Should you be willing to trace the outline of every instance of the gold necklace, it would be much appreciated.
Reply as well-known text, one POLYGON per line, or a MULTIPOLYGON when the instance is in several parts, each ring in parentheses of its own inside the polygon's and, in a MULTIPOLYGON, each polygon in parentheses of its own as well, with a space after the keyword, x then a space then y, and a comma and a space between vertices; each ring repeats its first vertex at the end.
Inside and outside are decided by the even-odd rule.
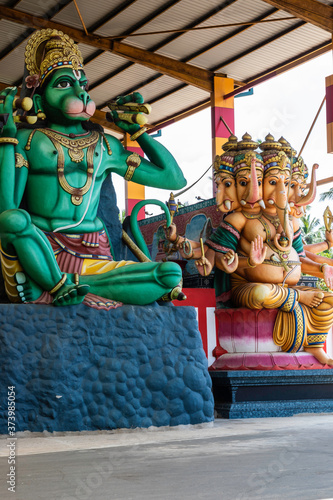
POLYGON ((59 143, 63 146, 67 148, 69 156, 73 162, 78 163, 82 162, 84 158, 84 149, 92 145, 96 145, 100 134, 96 131, 92 131, 90 135, 81 136, 78 138, 70 138, 56 132, 51 129, 39 129, 39 131, 49 137, 55 146, 55 142, 59 143))
POLYGON ((276 232, 281 223, 278 215, 270 215, 266 213, 263 213, 263 215, 274 227, 276 232))
MULTIPOLYGON (((36 131, 42 132, 51 140, 58 153, 57 172, 59 185, 68 193, 71 194, 71 202, 76 206, 82 204, 83 195, 87 193, 91 186, 94 169, 94 152, 100 135, 98 131, 92 131, 91 135, 83 136, 81 134, 80 139, 65 137, 56 132, 51 129, 34 129, 29 136, 25 149, 28 151, 31 149, 31 145, 32 139, 36 131), (75 188, 69 185, 64 174, 65 159, 63 150, 61 146, 68 148, 69 155, 72 160, 77 163, 81 162, 84 158, 84 153, 83 149, 88 148, 87 153, 87 179, 85 185, 80 188, 75 188)), ((108 155, 112 156, 112 151, 105 135, 101 133, 107 147, 108 155)))
POLYGON ((242 215, 244 215, 245 218, 250 219, 259 219, 261 217, 262 213, 261 211, 257 213, 253 214, 249 212, 241 211, 242 215))
POLYGON ((46 133, 56 149, 58 153, 57 172, 58 177, 58 181, 63 190, 70 194, 71 194, 71 201, 74 205, 78 206, 82 203, 83 197, 89 190, 91 186, 94 169, 94 165, 93 163, 94 157, 94 153, 97 143, 98 137, 99 136, 98 132, 94 131, 97 136, 97 138, 94 142, 90 141, 87 152, 87 179, 85 185, 80 188, 75 188, 70 185, 67 181, 65 177, 64 171, 65 159, 64 153, 62 147, 62 143, 53 135, 46 133))
POLYGON ((262 218, 259 219, 259 220, 263 226, 264 230, 266 234, 266 240, 265 242, 270 249, 279 256, 277 257, 273 255, 272 255, 270 259, 276 262, 274 258, 278 259, 281 264, 282 267, 284 267, 285 271, 288 271, 288 260, 290 252, 290 250, 284 251, 282 251, 275 247, 274 243, 271 240, 271 232, 269 226, 266 221, 262 218))

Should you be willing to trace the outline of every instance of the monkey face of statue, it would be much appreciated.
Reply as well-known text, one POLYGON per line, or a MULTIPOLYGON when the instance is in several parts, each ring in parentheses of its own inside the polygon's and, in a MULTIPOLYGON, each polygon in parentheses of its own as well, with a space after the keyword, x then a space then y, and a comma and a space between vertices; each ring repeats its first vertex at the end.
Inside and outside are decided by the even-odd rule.
POLYGON ((276 206, 284 208, 287 202, 287 198, 288 188, 290 180, 290 171, 288 170, 272 169, 265 174, 263 184, 263 198, 265 205, 267 209, 272 209, 276 210, 276 206))
POLYGON ((215 176, 216 188, 217 186, 216 197, 216 204, 219 211, 226 213, 239 208, 239 203, 237 199, 236 187, 235 180, 233 176, 227 173, 219 173, 215 176))
POLYGON ((53 123, 58 123, 63 124, 75 121, 84 121, 90 119, 94 113, 96 108, 95 104, 90 97, 87 91, 88 81, 83 71, 74 71, 70 69, 61 69, 53 72, 48 82, 46 82, 43 91, 42 96, 38 95, 34 96, 35 105, 45 113, 47 118, 51 119, 53 123))

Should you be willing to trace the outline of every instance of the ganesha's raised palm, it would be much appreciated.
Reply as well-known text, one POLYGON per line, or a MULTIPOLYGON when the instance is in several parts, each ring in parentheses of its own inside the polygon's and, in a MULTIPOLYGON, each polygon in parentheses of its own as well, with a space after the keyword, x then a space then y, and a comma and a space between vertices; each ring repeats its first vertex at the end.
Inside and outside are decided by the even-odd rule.
POLYGON ((258 235, 251 243, 251 246, 249 258, 250 264, 254 266, 261 264, 265 259, 267 251, 267 247, 264 244, 262 236, 258 235))

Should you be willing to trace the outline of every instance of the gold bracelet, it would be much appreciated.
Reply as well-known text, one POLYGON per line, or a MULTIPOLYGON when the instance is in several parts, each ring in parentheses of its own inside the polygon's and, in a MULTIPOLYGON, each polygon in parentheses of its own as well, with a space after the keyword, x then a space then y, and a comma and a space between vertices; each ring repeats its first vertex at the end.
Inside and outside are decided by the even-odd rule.
POLYGON ((250 257, 247 258, 247 263, 250 268, 254 268, 257 266, 255 265, 251 265, 250 262, 250 257))
POLYGON ((177 244, 180 238, 180 235, 178 234, 177 233, 176 238, 173 242, 171 241, 172 244, 175 245, 177 244))
POLYGON ((67 275, 68 274, 64 273, 61 279, 49 292, 51 294, 53 294, 57 292, 63 285, 66 281, 67 277, 67 275))
POLYGON ((130 140, 133 141, 134 141, 144 133, 148 130, 147 129, 146 127, 143 127, 141 128, 131 136, 130 135, 130 140))
POLYGON ((320 272, 323 272, 322 269, 324 266, 328 266, 330 264, 326 263, 324 263, 320 265, 320 272))
POLYGON ((124 179, 128 181, 130 181, 132 178, 136 169, 140 166, 141 162, 141 157, 136 153, 134 153, 127 157, 126 162, 128 166, 128 168, 125 174, 124 179))
POLYGON ((0 137, 0 144, 10 144, 17 145, 19 142, 16 138, 8 137, 0 137))

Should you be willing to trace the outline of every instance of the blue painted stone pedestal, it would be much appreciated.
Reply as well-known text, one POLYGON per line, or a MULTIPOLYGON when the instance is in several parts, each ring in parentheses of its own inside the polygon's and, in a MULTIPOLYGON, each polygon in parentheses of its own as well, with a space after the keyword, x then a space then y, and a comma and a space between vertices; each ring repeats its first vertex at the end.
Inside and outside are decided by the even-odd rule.
POLYGON ((60 308, 38 305, 0 304, 0 375, 1 379, 0 418, 0 434, 7 434, 7 386, 15 386, 16 400, 16 431, 74 431, 193 424, 213 421, 214 404, 209 373, 198 327, 194 308, 153 305, 146 306, 125 306, 109 311, 94 310, 83 305, 60 308))
POLYGON ((209 372, 212 378, 215 407, 218 417, 232 419, 262 417, 277 417, 290 416, 302 413, 318 413, 333 412, 333 369, 324 369, 322 370, 269 370, 261 371, 257 370, 241 371, 215 371, 209 372))

